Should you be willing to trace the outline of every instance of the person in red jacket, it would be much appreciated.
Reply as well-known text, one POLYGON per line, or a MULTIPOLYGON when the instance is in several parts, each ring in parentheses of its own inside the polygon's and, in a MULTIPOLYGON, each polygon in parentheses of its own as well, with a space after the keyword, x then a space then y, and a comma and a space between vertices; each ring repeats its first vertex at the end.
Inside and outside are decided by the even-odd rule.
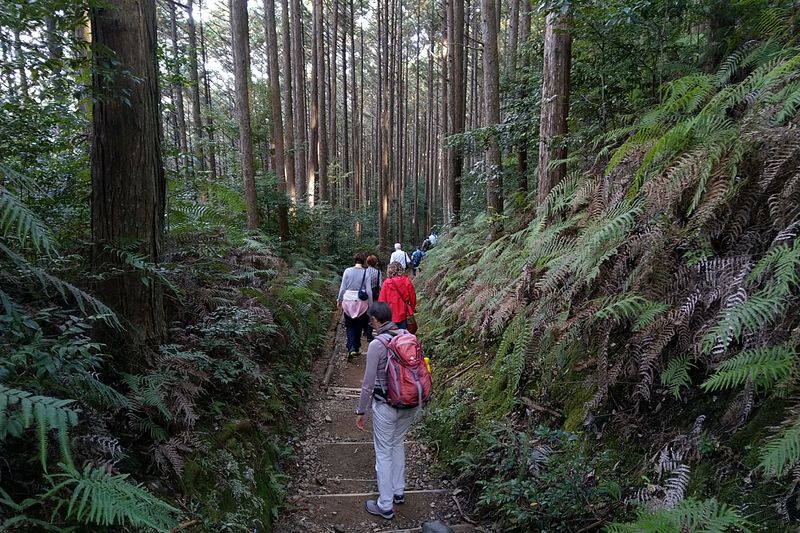
POLYGON ((382 285, 379 297, 379 301, 389 304, 392 312, 392 320, 399 329, 407 329, 408 325, 407 318, 415 313, 416 305, 416 295, 414 287, 412 283, 406 275, 403 266, 398 262, 391 262, 387 269, 387 277, 382 285))

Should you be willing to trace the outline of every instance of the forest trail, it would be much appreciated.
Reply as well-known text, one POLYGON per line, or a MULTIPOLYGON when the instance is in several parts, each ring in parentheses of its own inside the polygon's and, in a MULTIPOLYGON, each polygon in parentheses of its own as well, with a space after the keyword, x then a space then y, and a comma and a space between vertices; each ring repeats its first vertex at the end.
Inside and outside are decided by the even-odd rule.
MULTIPOLYGON (((418 532, 425 521, 440 520, 457 532, 478 531, 472 526, 460 523, 460 515, 453 498, 453 484, 437 476, 432 470, 435 450, 427 448, 412 428, 406 442, 407 464, 406 504, 395 506, 395 518, 389 521, 366 514, 364 501, 377 497, 373 450, 371 410, 368 411, 366 431, 356 429, 354 412, 359 395, 366 357, 362 355, 349 362, 346 357, 343 325, 338 322, 326 344, 324 355, 316 360, 313 372, 314 389, 305 416, 308 424, 302 437, 295 443, 296 459, 288 470, 291 478, 288 489, 290 509, 275 525, 275 533, 306 533, 418 532)), ((367 342, 362 342, 362 354, 366 354, 367 342)))

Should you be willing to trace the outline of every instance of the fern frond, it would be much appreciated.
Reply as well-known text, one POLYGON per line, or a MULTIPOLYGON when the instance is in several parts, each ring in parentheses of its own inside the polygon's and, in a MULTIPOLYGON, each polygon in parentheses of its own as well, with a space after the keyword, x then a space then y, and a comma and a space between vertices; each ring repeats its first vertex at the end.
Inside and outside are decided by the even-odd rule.
POLYGON ((688 387, 692 384, 689 374, 690 369, 695 366, 689 354, 684 354, 670 360, 666 368, 662 373, 660 379, 661 384, 667 387, 676 399, 681 400, 681 395, 680 391, 682 387, 688 387))
POLYGON ((594 316, 599 319, 611 319, 617 322, 628 321, 634 321, 633 331, 638 330, 650 324, 659 316, 669 309, 669 306, 661 302, 655 302, 636 294, 626 294, 624 293, 612 299, 601 309, 594 316))
POLYGON ((761 449, 759 467, 767 473, 773 473, 779 476, 786 472, 788 468, 800 461, 800 422, 795 421, 794 423, 785 429, 777 436, 769 440, 761 449))
POLYGON ((79 410, 70 407, 74 400, 60 399, 44 396, 38 396, 26 391, 10 388, 0 384, 0 441, 4 441, 9 434, 18 438, 21 432, 16 428, 27 429, 36 424, 39 441, 39 449, 41 466, 46 470, 47 442, 47 432, 55 431, 58 439, 63 457, 68 464, 72 463, 71 454, 68 438, 68 427, 77 425, 79 410), (19 406, 19 409, 9 410, 12 406, 19 406))
POLYGON ((722 363, 714 374, 700 386, 706 391, 711 392, 719 390, 734 388, 742 385, 749 380, 756 386, 764 390, 768 390, 778 382, 790 374, 797 361, 794 347, 787 345, 777 346, 747 350, 722 363))
POLYGON ((15 237, 23 247, 29 243, 33 245, 36 251, 40 253, 54 254, 55 252, 50 231, 46 226, 25 204, 19 197, 4 187, 0 186, 0 236, 6 238, 15 237))
POLYGON ((751 532, 749 523, 736 509, 712 499, 708 500, 697 500, 688 498, 672 509, 659 509, 651 511, 642 511, 635 522, 624 524, 617 523, 609 525, 604 529, 608 533, 681 533, 685 532, 702 533, 724 533, 732 531, 747 533, 751 532))
POLYGON ((96 317, 104 321, 110 326, 120 329, 121 323, 113 310, 96 298, 75 286, 33 265, 8 247, 0 242, 0 254, 4 254, 20 270, 28 273, 36 279, 44 289, 54 288, 65 301, 70 302, 70 298, 85 315, 90 306, 95 313, 96 317))
POLYGON ((71 494, 67 508, 67 517, 75 519, 85 524, 94 524, 103 526, 128 525, 139 528, 146 527, 162 532, 167 532, 176 525, 175 516, 178 510, 153 495, 140 484, 133 484, 128 481, 128 474, 113 474, 87 465, 81 473, 73 467, 61 464, 63 472, 50 476, 58 484, 48 493, 53 495, 64 489, 71 489, 71 494))

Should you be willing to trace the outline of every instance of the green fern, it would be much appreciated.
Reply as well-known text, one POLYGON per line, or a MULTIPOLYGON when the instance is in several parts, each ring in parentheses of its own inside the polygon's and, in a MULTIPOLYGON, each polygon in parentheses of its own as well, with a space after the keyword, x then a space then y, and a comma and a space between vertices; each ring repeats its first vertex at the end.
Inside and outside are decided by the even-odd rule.
POLYGON ((638 330, 653 322, 656 317, 664 313, 670 306, 660 302, 654 302, 642 296, 635 294, 626 294, 624 293, 612 299, 594 315, 599 319, 611 319, 617 322, 630 321, 634 321, 634 330, 638 330))
POLYGON ((151 279, 156 279, 164 286, 168 287, 173 293, 180 294, 179 288, 173 284, 155 264, 151 262, 149 257, 145 254, 138 252, 139 247, 139 243, 132 243, 122 247, 114 246, 107 244, 104 247, 104 251, 114 256, 119 263, 133 270, 144 274, 143 282, 147 285, 151 279))
POLYGON ((21 436, 22 431, 36 424, 39 443, 40 461, 44 470, 47 469, 46 461, 47 453, 47 433, 55 430, 63 456, 68 465, 72 463, 71 453, 68 438, 68 427, 77 425, 79 410, 69 407, 74 401, 34 395, 29 392, 11 388, 0 384, 0 441, 5 441, 8 435, 16 437, 21 436), (8 409, 19 405, 18 409, 8 409))
POLYGON ((691 384, 691 379, 688 372, 695 366, 689 354, 684 354, 671 360, 670 361, 660 377, 661 384, 667 387, 676 399, 681 400, 681 395, 680 391, 682 387, 689 387, 691 384))
POLYGON ((770 271, 773 275, 768 286, 768 293, 783 296, 787 295, 800 284, 800 279, 797 274, 800 267, 800 240, 796 240, 792 245, 782 243, 770 249, 755 266, 748 276, 748 281, 754 282, 770 271))
POLYGON ((771 439, 765 444, 761 448, 759 467, 767 473, 773 473, 779 476, 784 474, 790 467, 800 461, 800 422, 795 421, 794 423, 786 428, 777 436, 771 439))
MULTIPOLYGON (((28 207, 19 197, 6 187, 0 185, 0 235, 4 238, 15 237, 23 247, 30 243, 38 253, 55 254, 51 233, 45 224, 28 207)), ((3 165, 0 165, 0 173, 11 182, 29 188, 33 185, 27 179, 3 165)))
POLYGON ((63 280, 33 265, 24 258, 0 242, 0 254, 4 254, 20 271, 27 273, 38 281, 44 290, 55 289, 64 301, 74 303, 82 313, 87 314, 90 307, 96 316, 110 326, 116 328, 122 328, 119 319, 112 309, 96 298, 70 283, 63 280))
POLYGON ((738 387, 749 381, 762 390, 769 390, 778 382, 790 374, 797 361, 796 354, 794 347, 786 345, 758 348, 744 351, 721 364, 715 373, 700 386, 706 391, 711 392, 738 387))
POLYGON ((685 532, 700 533, 724 533, 730 531, 750 532, 750 525, 737 510, 723 503, 719 503, 715 499, 705 500, 697 500, 688 498, 673 508, 664 508, 651 511, 642 511, 635 522, 623 524, 617 523, 606 526, 605 531, 609 533, 681 533, 685 532))
POLYGON ((50 476, 55 485, 45 496, 54 496, 66 489, 71 491, 66 510, 67 518, 76 520, 85 524, 93 524, 102 526, 127 525, 139 528, 144 527, 166 532, 176 525, 175 516, 178 510, 153 495, 140 484, 133 484, 128 481, 128 474, 113 474, 89 465, 80 472, 72 466, 61 464, 63 472, 50 476))
POLYGON ((778 288, 773 286, 763 290, 729 309, 722 310, 720 320, 710 328, 702 340, 703 353, 722 352, 735 341, 741 339, 743 335, 755 333, 770 325, 782 314, 786 307, 787 301, 783 292, 778 292, 778 288))

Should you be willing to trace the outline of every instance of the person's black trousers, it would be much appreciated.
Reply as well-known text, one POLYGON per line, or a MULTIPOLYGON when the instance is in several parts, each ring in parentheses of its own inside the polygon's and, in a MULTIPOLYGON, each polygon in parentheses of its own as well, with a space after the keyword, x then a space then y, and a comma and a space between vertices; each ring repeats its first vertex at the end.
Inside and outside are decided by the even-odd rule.
POLYGON ((345 314, 344 316, 346 332, 348 353, 360 351, 361 336, 364 335, 369 339, 371 336, 371 330, 368 319, 368 315, 366 312, 356 318, 351 318, 345 314))

